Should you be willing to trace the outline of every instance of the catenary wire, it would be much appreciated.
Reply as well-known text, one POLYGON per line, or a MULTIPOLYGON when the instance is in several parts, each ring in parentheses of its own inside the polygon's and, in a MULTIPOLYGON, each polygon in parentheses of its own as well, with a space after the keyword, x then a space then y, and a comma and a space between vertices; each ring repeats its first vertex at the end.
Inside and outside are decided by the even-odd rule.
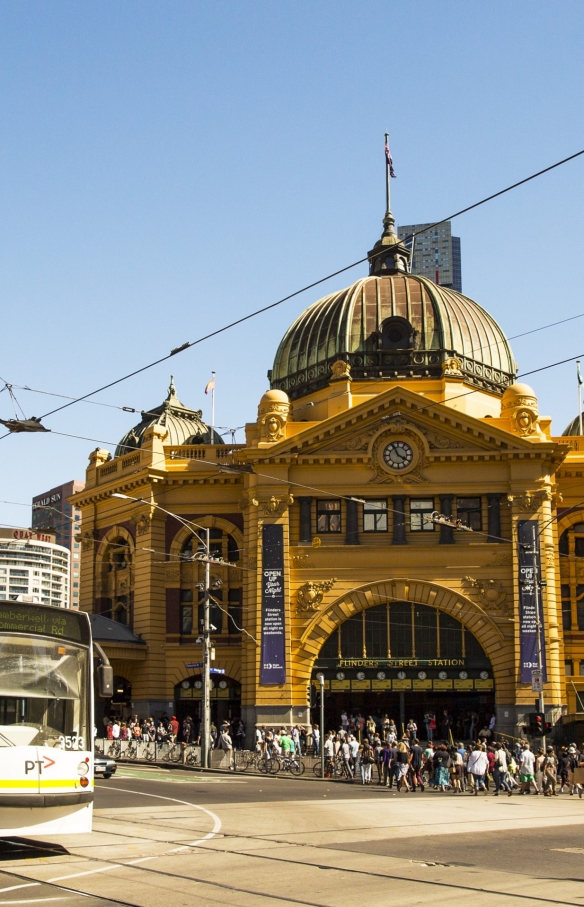
MULTIPOLYGON (((60 411, 120 383, 165 361, 185 350, 201 343, 278 306, 328 280, 382 254, 386 254, 387 249, 383 249, 378 252, 361 258, 349 265, 335 271, 272 303, 244 316, 193 341, 187 342, 175 348, 168 354, 158 359, 69 402, 46 413, 38 418, 43 419, 60 411)), ((584 154, 583 149, 521 180, 430 225, 420 232, 417 236, 429 231, 440 225, 474 209, 543 175, 567 163, 584 154)), ((404 242, 412 237, 405 237, 404 242)))

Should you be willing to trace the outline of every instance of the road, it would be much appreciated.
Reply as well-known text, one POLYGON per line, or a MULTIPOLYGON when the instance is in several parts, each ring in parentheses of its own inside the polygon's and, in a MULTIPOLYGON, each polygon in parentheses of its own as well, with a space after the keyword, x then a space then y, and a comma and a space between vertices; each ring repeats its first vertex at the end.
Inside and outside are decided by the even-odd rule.
POLYGON ((119 767, 116 778, 97 781, 93 834, 45 841, 16 838, 0 843, 0 904, 10 905, 55 903, 56 907, 88 907, 124 904, 134 907, 214 907, 228 903, 249 907, 351 907, 362 902, 374 907, 397 901, 403 907, 439 901, 444 905, 499 907, 584 904, 584 800, 566 795, 555 798, 474 796, 435 792, 400 794, 378 787, 261 776, 227 776, 132 765, 119 767))

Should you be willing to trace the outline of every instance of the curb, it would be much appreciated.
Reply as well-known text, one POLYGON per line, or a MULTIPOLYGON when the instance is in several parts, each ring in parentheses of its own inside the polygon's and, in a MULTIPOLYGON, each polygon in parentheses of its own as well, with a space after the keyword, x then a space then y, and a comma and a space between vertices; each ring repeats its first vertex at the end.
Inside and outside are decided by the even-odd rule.
POLYGON ((145 760, 119 758, 114 760, 117 765, 131 765, 161 768, 175 770, 180 770, 195 773, 206 773, 230 777, 243 777, 243 776, 274 780, 279 779, 286 779, 290 781, 308 780, 312 782, 319 782, 323 780, 336 783, 342 783, 346 780, 342 778, 328 778, 322 779, 315 776, 312 770, 308 773, 307 771, 300 777, 293 776, 290 772, 278 773, 278 774, 249 772, 226 771, 222 769, 210 768, 204 768, 200 766, 190 766, 180 763, 169 763, 152 762, 145 760))

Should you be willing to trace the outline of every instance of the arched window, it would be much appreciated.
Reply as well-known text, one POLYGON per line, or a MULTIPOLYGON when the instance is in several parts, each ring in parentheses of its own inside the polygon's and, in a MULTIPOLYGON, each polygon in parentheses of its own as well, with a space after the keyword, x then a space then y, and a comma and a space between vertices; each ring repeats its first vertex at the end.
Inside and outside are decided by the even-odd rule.
MULTIPOLYGON (((180 552, 180 618, 181 636, 200 635, 204 616, 204 563, 197 563, 195 555, 204 553, 204 547, 195 536, 189 536, 185 541, 180 552)), ((210 622, 213 634, 239 635, 242 619, 242 597, 241 576, 239 571, 213 563, 211 567, 211 589, 210 622)), ((238 543, 235 537, 219 528, 213 527, 209 529, 210 557, 221 558, 231 564, 239 562, 241 556, 238 543)), ((203 529, 199 534, 204 540, 205 534, 203 529)))
POLYGON ((415 331, 411 324, 407 319, 397 316, 393 316, 385 320, 380 326, 381 336, 381 345, 382 349, 390 350, 411 349, 413 346, 415 331))

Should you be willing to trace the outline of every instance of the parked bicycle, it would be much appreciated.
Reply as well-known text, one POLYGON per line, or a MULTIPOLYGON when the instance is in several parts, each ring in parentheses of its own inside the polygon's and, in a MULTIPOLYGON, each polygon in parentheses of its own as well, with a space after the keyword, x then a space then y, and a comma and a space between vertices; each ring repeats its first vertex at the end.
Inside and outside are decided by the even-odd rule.
POLYGON ((300 758, 295 755, 291 756, 287 755, 288 756, 282 756, 278 761, 280 770, 287 771, 296 776, 299 776, 303 774, 305 770, 305 763, 300 758))
POLYGON ((192 747, 187 750, 185 758, 185 763, 189 766, 195 766, 200 765, 199 753, 192 747))
POLYGON ((182 754, 183 750, 181 744, 173 743, 167 750, 162 757, 162 761, 176 763, 180 762, 182 758, 182 754))
POLYGON ((132 739, 128 744, 128 745, 123 755, 128 759, 133 761, 138 759, 138 742, 132 739))
POLYGON ((143 756, 147 761, 152 762, 156 761, 156 744, 153 742, 149 742, 146 746, 143 752, 143 756))
POLYGON ((119 740, 115 740, 111 742, 108 748, 107 755, 115 759, 120 758, 121 754, 121 744, 119 740))

